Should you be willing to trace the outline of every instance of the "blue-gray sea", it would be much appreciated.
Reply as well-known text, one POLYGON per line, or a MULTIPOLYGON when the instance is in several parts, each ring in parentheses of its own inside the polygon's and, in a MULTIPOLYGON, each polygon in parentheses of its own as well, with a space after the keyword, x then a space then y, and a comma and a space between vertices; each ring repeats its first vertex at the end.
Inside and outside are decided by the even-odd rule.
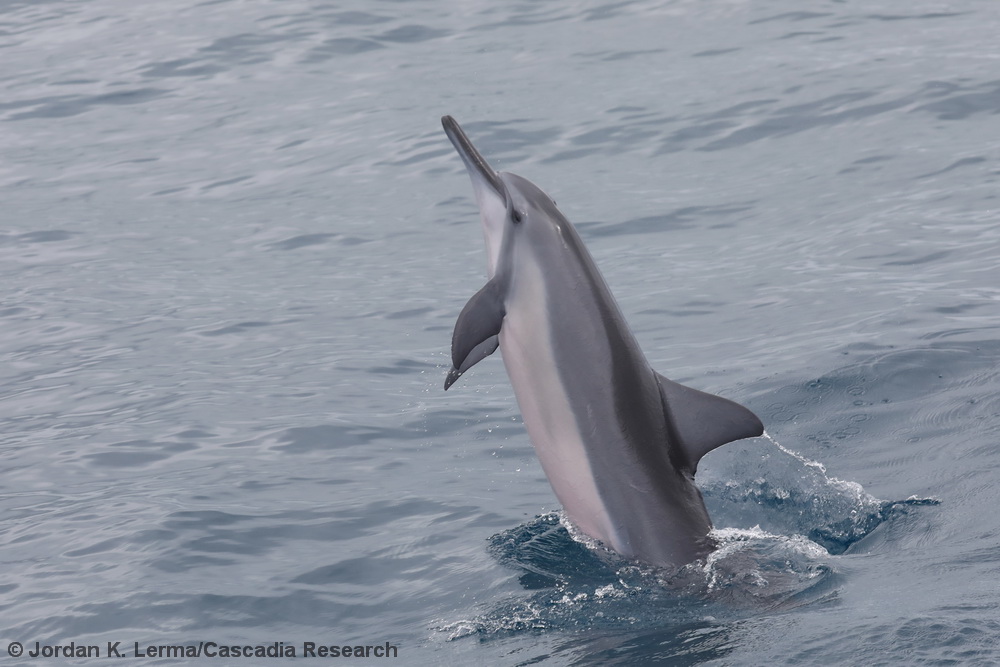
MULTIPOLYGON (((129 663, 200 664, 209 657, 138 658, 136 646, 272 646, 301 657, 304 644, 395 647, 397 657, 354 659, 353 663, 525 665, 999 664, 1000 656, 1000 6, 995 0, 760 0, 570 0, 557 2, 242 0, 3 0, 0 17, 0 664, 107 664, 107 642, 118 642, 129 663), (589 246, 654 368, 673 379, 742 402, 762 417, 769 436, 727 445, 704 458, 697 477, 715 522, 719 551, 677 573, 641 567, 572 537, 534 454, 498 353, 443 392, 454 319, 486 279, 483 241, 470 183, 439 122, 453 114, 494 166, 529 178, 553 197, 589 246), (35 646, 99 646, 101 658, 29 657, 35 646)), ((243 657, 231 664, 275 664, 275 658, 243 657)))

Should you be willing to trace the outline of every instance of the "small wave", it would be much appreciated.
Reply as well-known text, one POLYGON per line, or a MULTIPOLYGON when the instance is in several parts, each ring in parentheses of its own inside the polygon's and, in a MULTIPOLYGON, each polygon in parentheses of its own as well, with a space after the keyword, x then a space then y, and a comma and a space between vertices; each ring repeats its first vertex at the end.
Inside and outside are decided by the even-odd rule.
POLYGON ((588 540, 578 541, 570 533, 563 513, 550 513, 490 538, 490 552, 500 563, 519 571, 518 582, 533 594, 506 598, 476 617, 443 624, 438 629, 449 641, 471 636, 487 639, 557 629, 611 630, 678 626, 743 616, 750 612, 791 608, 830 597, 835 590, 827 551, 799 536, 788 537, 769 534, 757 528, 741 531, 729 528, 712 532, 720 546, 708 558, 675 570, 655 568, 624 558, 588 540))
POLYGON ((785 610, 806 604, 834 599, 836 595, 835 581, 836 577, 830 553, 817 543, 801 535, 786 536, 769 533, 756 526, 750 529, 724 528, 711 532, 718 544, 717 549, 707 556, 701 569, 706 595, 734 607, 759 610, 785 610))
POLYGON ((733 459, 725 481, 711 481, 702 485, 706 502, 717 522, 741 525, 755 525, 776 534, 801 535, 818 544, 831 554, 838 555, 846 552, 892 517, 905 514, 908 507, 939 504, 936 499, 912 497, 902 501, 885 501, 868 494, 860 484, 829 476, 824 465, 785 447, 765 432, 764 437, 781 453, 782 457, 754 454, 733 459), (732 479, 741 477, 750 481, 737 482, 732 479))
POLYGON ((518 572, 518 582, 531 595, 509 597, 475 618, 445 623, 438 628, 448 641, 474 635, 484 639, 555 629, 635 630, 645 628, 684 627, 765 612, 773 613, 837 600, 838 584, 836 558, 887 520, 903 514, 911 506, 937 504, 937 500, 912 497, 902 501, 882 501, 867 493, 860 484, 827 476, 825 467, 765 436, 784 457, 785 466, 766 456, 762 464, 771 469, 776 482, 754 477, 749 481, 708 484, 706 494, 723 516, 763 519, 746 524, 752 528, 720 527, 710 533, 718 547, 704 559, 676 569, 657 568, 624 558, 579 531, 562 512, 552 512, 490 537, 488 550, 499 563, 518 572))

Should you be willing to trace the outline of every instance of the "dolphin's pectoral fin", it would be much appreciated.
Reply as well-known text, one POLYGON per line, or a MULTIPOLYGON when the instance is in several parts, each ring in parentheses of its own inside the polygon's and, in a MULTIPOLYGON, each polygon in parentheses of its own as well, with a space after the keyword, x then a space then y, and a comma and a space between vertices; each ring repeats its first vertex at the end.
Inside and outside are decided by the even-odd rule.
POLYGON ((498 336, 492 336, 474 347, 458 368, 453 367, 449 372, 446 378, 444 387, 445 391, 467 370, 483 359, 490 355, 498 348, 499 344, 498 336))
POLYGON ((465 371, 494 352, 498 346, 498 336, 505 313, 505 309, 499 285, 496 281, 491 280, 470 299, 459 316, 454 330, 452 344, 452 358, 453 366, 446 378, 444 387, 446 391, 465 371))
POLYGON ((668 420, 671 421, 692 473, 694 473, 701 458, 710 451, 730 441, 759 436, 763 433, 763 425, 757 416, 748 409, 730 400, 681 385, 657 374, 668 420))

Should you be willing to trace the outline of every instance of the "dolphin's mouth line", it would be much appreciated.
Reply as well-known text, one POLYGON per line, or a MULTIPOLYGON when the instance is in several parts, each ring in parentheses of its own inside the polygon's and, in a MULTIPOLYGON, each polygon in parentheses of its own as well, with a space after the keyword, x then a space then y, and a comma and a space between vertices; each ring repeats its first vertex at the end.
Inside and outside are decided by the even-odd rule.
POLYGON ((450 115, 442 116, 442 125, 449 139, 460 155, 469 170, 479 174, 505 202, 509 201, 507 189, 498 175, 473 145, 457 122, 450 115))

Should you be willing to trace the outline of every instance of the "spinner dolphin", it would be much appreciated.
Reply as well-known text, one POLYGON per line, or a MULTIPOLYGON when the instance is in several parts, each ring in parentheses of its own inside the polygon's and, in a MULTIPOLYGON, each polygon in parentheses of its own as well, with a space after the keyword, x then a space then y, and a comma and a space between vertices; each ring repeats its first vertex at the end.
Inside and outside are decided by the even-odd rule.
POLYGON ((715 547, 709 535, 712 525, 694 477, 701 456, 725 443, 763 434, 762 422, 749 410, 730 400, 678 384, 656 373, 648 364, 602 276, 573 226, 544 192, 523 177, 492 169, 452 117, 442 118, 444 130, 461 157, 470 176, 481 215, 487 253, 488 281, 461 310, 452 338, 452 367, 444 383, 447 390, 464 372, 499 348, 530 438, 547 477, 569 520, 584 533, 623 555, 658 566, 680 566, 704 556, 715 547))

